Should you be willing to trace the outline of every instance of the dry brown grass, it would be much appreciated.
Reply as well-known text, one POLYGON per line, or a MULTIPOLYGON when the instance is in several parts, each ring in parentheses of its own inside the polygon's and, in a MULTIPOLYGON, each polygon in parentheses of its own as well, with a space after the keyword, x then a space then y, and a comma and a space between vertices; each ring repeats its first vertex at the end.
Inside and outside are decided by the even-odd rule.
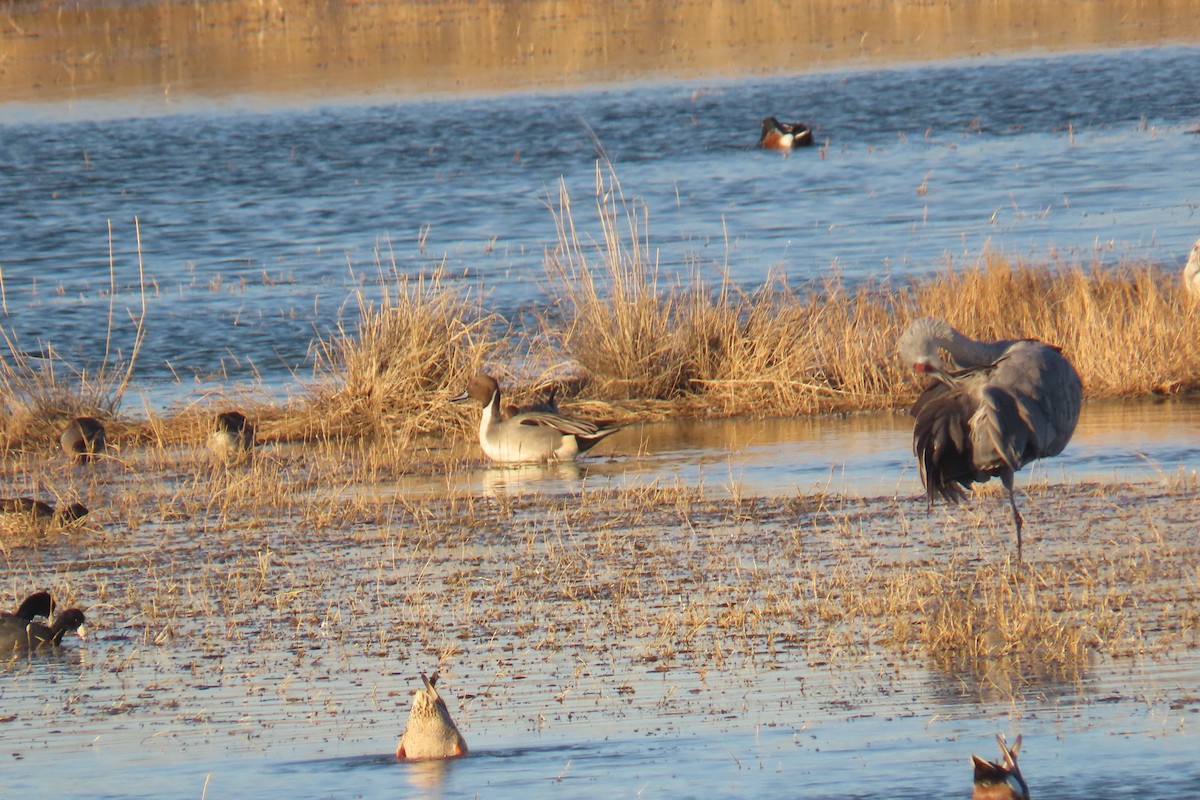
POLYGON ((310 439, 347 436, 395 437, 404 443, 423 433, 440 432, 461 424, 462 411, 447 403, 481 367, 487 353, 497 345, 488 330, 497 320, 478 309, 463 290, 447 285, 442 269, 414 278, 400 274, 393 264, 381 299, 376 305, 359 296, 357 325, 351 330, 341 325, 333 339, 314 342, 318 379, 311 402, 294 413, 288 434, 294 438, 310 439))
MULTIPOLYGON (((114 338, 114 303, 117 296, 116 266, 111 224, 108 237, 110 286, 104 357, 97 364, 90 366, 74 364, 64 359, 51 341, 39 342, 37 352, 30 352, 9 328, 0 326, 4 347, 0 352, 0 446, 4 449, 43 446, 55 443, 65 423, 76 416, 92 416, 107 420, 115 416, 133 373, 145 334, 146 297, 139 222, 135 219, 138 276, 141 295, 140 315, 135 321, 134 339, 123 354, 114 338)), ((0 295, 4 294, 0 274, 0 295)))
POLYGON ((732 290, 726 280, 710 291, 696 277, 671 283, 653 262, 646 212, 624 198, 616 178, 597 173, 596 203, 602 237, 590 242, 579 235, 566 191, 562 190, 557 214, 559 245, 547 255, 547 272, 562 289, 564 330, 548 330, 537 340, 564 347, 591 381, 590 390, 608 399, 674 400, 693 412, 733 415, 785 415, 897 408, 912 402, 919 385, 895 356, 895 342, 909 322, 919 316, 940 316, 976 339, 1037 338, 1062 347, 1082 375, 1087 397, 1104 398, 1189 393, 1200 389, 1200 350, 1190 345, 1200 337, 1200 317, 1194 314, 1176 276, 1152 265, 1128 264, 1115 268, 1061 264, 1033 265, 990 254, 968 268, 947 271, 888 290, 868 283, 851 290, 836 277, 801 295, 777 277, 749 296, 732 290))

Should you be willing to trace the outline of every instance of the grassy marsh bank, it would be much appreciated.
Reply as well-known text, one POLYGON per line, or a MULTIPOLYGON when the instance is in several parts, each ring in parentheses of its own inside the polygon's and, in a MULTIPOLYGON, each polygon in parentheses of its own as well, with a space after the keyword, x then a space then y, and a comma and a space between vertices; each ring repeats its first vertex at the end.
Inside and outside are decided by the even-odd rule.
POLYGON ((1032 264, 987 254, 978 263, 902 283, 848 287, 835 278, 799 290, 778 278, 748 293, 724 281, 705 284, 697 273, 681 279, 660 273, 636 215, 610 186, 597 199, 602 232, 595 243, 575 228, 569 198, 562 197, 559 246, 547 254, 547 270, 560 302, 529 331, 516 331, 438 273, 411 279, 392 270, 380 302, 358 302, 357 319, 349 320, 330 338, 313 341, 317 376, 286 406, 248 399, 215 398, 141 420, 116 411, 129 371, 112 369, 105 406, 98 409, 84 371, 53 357, 47 366, 32 366, 14 341, 0 357, 0 409, 4 446, 11 450, 52 450, 65 421, 76 414, 98 414, 111 424, 113 441, 132 446, 203 445, 213 410, 240 403, 255 418, 261 440, 327 442, 363 439, 403 446, 429 444, 428 436, 471 439, 477 411, 447 402, 480 369, 496 374, 510 398, 521 403, 546 385, 557 385, 564 408, 585 415, 652 420, 664 415, 766 417, 902 409, 914 400, 920 385, 895 358, 895 339, 914 317, 939 315, 977 339, 1034 337, 1060 346, 1077 367, 1089 399, 1193 395, 1200 387, 1200 320, 1177 275, 1150 264, 1127 264, 1114 268, 1074 264, 1032 264))

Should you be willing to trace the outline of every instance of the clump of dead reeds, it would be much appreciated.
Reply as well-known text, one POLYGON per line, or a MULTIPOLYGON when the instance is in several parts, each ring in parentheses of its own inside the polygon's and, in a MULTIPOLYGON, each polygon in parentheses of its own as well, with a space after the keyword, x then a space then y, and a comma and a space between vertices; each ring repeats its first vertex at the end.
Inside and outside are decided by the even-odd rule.
POLYGON ((601 240, 587 245, 576 226, 565 184, 560 184, 559 207, 554 216, 558 237, 557 247, 547 252, 547 272, 561 292, 565 329, 558 337, 571 355, 588 371, 601 393, 611 397, 647 399, 670 399, 688 390, 689 362, 696 352, 680 324, 696 299, 677 282, 669 282, 660 272, 648 242, 646 209, 625 198, 618 182, 610 172, 607 180, 597 165, 596 200, 601 240))
MULTIPOLYGON (((97 364, 90 366, 74 364, 65 359, 51 341, 39 341, 31 351, 10 328, 0 325, 4 346, 0 353, 0 443, 5 449, 47 444, 58 437, 65 421, 77 416, 114 417, 133 373, 145 334, 146 298, 139 223, 135 218, 141 311, 134 320, 134 338, 127 353, 120 352, 114 340, 117 286, 111 222, 109 228, 109 304, 104 356, 97 364)), ((0 296, 4 293, 0 279, 0 296)))
POLYGON ((1150 264, 1030 264, 987 253, 969 268, 951 269, 892 288, 865 283, 849 288, 836 276, 800 293, 778 275, 752 294, 735 290, 724 276, 715 287, 706 287, 695 273, 679 280, 662 274, 652 248, 646 209, 625 197, 616 178, 597 170, 596 195, 600 237, 590 242, 578 232, 565 186, 555 213, 558 245, 546 254, 547 272, 560 290, 563 331, 546 330, 537 340, 564 346, 601 396, 625 399, 682 399, 695 409, 724 414, 781 415, 897 408, 913 401, 919 385, 895 355, 895 342, 908 323, 920 316, 942 317, 971 337, 982 339, 1036 338, 1060 346, 1077 367, 1089 398, 1194 392, 1200 388, 1200 351, 1190 345, 1200 337, 1200 316, 1193 313, 1176 276, 1150 264))
POLYGON ((481 366, 493 343, 487 329, 496 321, 471 302, 466 291, 450 285, 442 268, 414 278, 401 274, 393 265, 379 301, 373 302, 358 294, 358 319, 351 329, 341 324, 333 336, 313 343, 318 379, 310 404, 295 414, 292 436, 309 439, 333 436, 395 436, 405 441, 419 434, 446 430, 461 420, 460 412, 447 402, 481 366))

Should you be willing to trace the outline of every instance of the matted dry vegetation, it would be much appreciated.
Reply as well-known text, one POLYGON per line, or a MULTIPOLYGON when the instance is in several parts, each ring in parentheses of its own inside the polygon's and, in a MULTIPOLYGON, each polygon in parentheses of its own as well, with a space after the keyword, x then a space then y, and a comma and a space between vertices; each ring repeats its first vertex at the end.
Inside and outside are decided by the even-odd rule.
MULTIPOLYGON (((440 497, 405 497, 368 453, 307 448, 257 456, 235 465, 210 464, 203 455, 173 448, 69 473, 69 492, 96 509, 83 525, 0 547, 9 580, 5 600, 49 579, 57 596, 93 607, 98 627, 148 646, 188 647, 193 640, 217 654, 247 634, 235 620, 251 616, 260 647, 288 649, 311 632, 422 661, 483 666, 499 654, 536 663, 560 658, 619 676, 646 672, 735 673, 749 663, 774 671, 798 663, 852 664, 877 657, 923 665, 981 694, 1014 694, 1083 682, 1097 660, 1159 654, 1200 646, 1200 512, 1191 480, 1156 486, 1072 485, 1027 490, 1025 561, 1016 561, 1003 498, 984 496, 957 510, 927 509, 921 498, 854 499, 841 496, 711 498, 696 488, 658 485, 555 496, 481 496, 451 491, 440 497), (389 626, 333 623, 351 615, 387 615, 389 626)), ((65 482, 54 460, 30 456, 4 460, 4 479, 14 486, 65 482)))

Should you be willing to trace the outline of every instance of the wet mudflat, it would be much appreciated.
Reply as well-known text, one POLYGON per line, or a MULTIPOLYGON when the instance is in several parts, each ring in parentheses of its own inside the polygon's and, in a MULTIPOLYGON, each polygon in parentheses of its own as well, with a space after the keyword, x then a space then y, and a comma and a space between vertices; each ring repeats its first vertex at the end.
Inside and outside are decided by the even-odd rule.
POLYGON ((969 787, 971 751, 991 756, 995 730, 1024 734, 1023 771, 1038 794, 1088 798, 1106 787, 1153 788, 1155 797, 1187 797, 1194 782, 1198 679, 1200 514, 1193 477, 1178 475, 1140 484, 1055 482, 1022 492, 1028 535, 1023 562, 1017 562, 1004 497, 993 492, 958 510, 927 509, 913 479, 900 494, 862 497, 804 491, 720 496, 681 481, 604 490, 579 481, 573 491, 449 491, 439 499, 370 492, 355 474, 386 474, 387 453, 362 455, 362 462, 293 449, 263 452, 250 462, 215 468, 198 452, 145 451, 90 472, 29 459, 18 472, 58 482, 97 509, 86 529, 4 543, 8 593, 45 585, 63 601, 88 605, 91 634, 56 653, 14 658, 3 666, 1 735, 17 796, 413 796, 545 794, 556 796, 727 796, 791 791, 802 781, 807 797, 964 796, 969 787), (438 668, 473 755, 443 766, 396 763, 392 756, 419 673, 438 668))

